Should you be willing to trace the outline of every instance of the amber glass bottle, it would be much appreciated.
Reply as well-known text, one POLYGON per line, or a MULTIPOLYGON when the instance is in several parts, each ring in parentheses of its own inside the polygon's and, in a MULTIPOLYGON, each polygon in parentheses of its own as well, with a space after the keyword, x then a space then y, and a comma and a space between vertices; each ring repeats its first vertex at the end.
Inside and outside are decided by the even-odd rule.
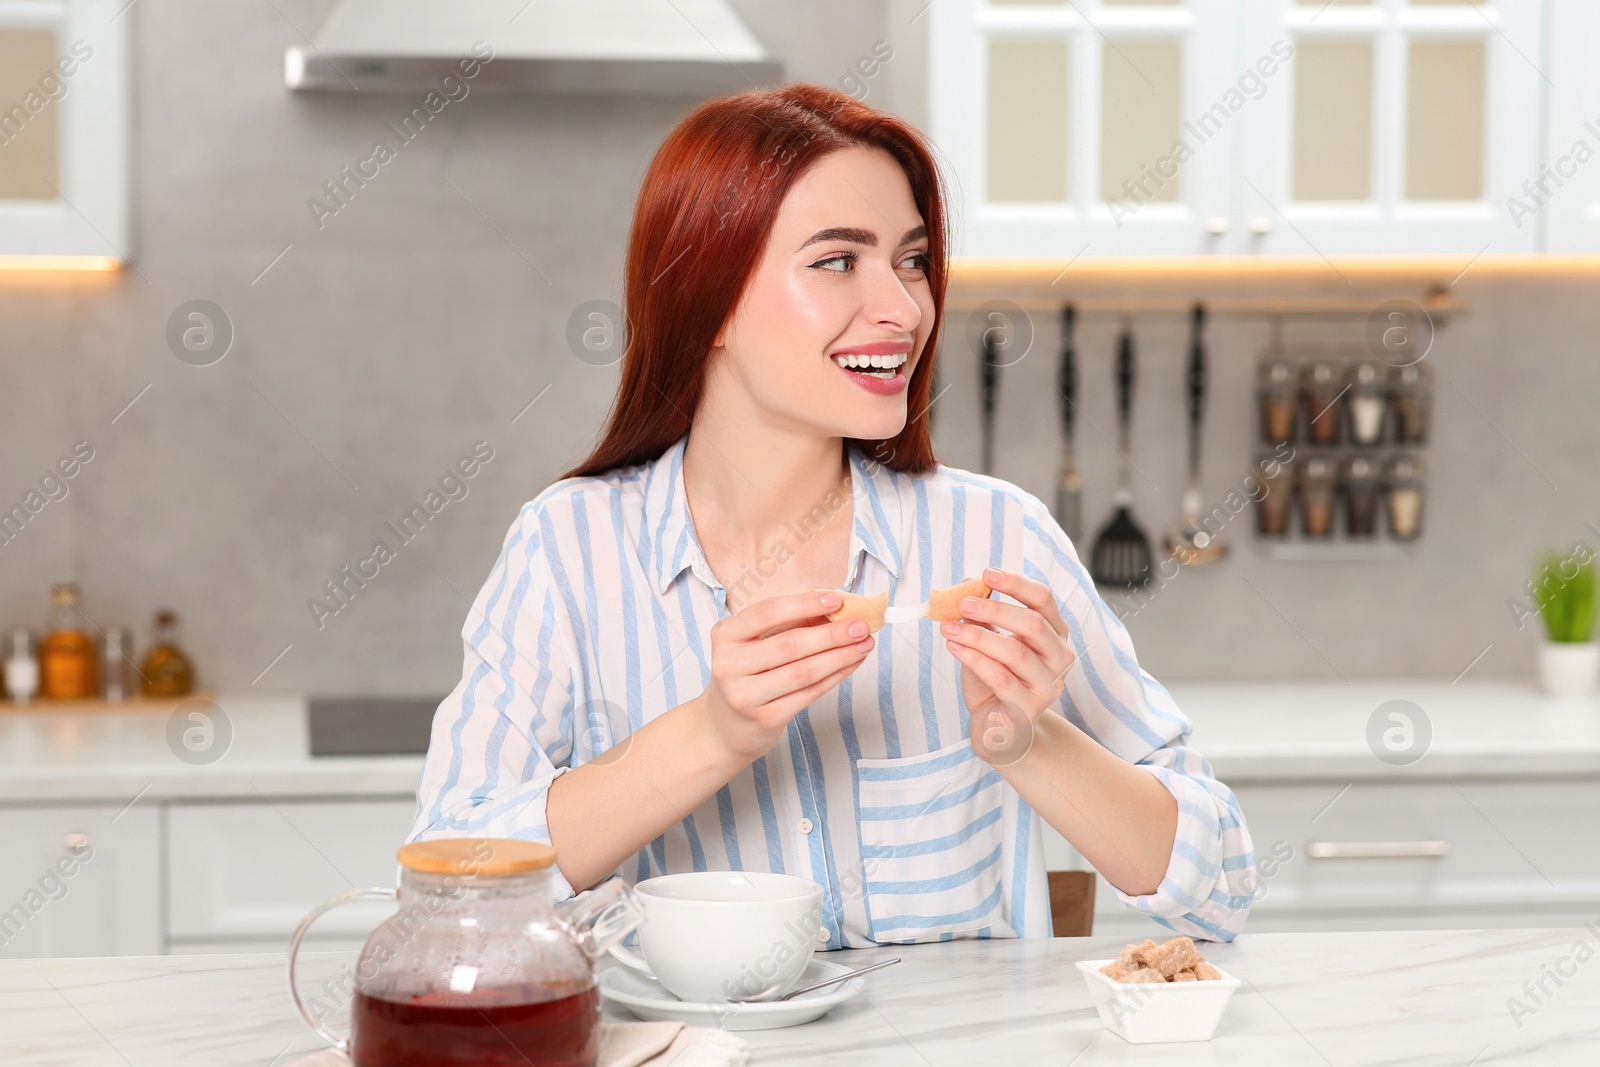
POLYGON ((177 645, 177 616, 171 610, 162 610, 155 615, 154 642, 142 663, 140 685, 142 694, 147 697, 162 698, 186 696, 192 692, 194 684, 194 672, 191 662, 177 645))
POLYGON ((98 656, 95 640, 81 628, 83 620, 78 608, 79 592, 75 584, 62 584, 52 587, 53 616, 48 631, 39 648, 40 697, 47 700, 88 700, 98 696, 97 666, 98 656))

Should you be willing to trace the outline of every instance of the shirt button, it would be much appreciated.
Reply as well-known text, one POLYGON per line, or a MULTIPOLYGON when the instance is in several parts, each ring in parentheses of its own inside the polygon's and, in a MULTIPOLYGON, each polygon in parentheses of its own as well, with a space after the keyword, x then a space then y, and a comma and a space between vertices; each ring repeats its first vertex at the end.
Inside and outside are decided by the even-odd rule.
POLYGON ((824 944, 828 943, 830 939, 830 932, 825 928, 820 928, 817 935, 817 939, 819 943, 824 944))
POLYGON ((814 825, 811 819, 802 817, 798 824, 799 831, 803 834, 808 834, 813 831, 814 825))

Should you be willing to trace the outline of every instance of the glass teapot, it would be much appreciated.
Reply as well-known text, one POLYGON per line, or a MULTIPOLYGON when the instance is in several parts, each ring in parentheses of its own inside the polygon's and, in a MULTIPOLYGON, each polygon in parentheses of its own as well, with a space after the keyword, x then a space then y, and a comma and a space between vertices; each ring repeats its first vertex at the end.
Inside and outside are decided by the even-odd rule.
POLYGON ((450 837, 406 844, 396 854, 402 868, 399 889, 357 889, 334 896, 310 912, 293 932, 287 956, 290 991, 298 1011, 322 1038, 351 1057, 356 1067, 594 1067, 599 1053, 600 1005, 592 961, 638 926, 643 914, 628 886, 617 877, 557 908, 549 879, 557 855, 549 845, 511 839, 450 837), (350 1003, 351 1036, 344 1040, 324 1027, 342 1003, 316 997, 303 1002, 294 978, 299 947, 313 922, 328 910, 355 899, 398 898, 399 909, 367 939, 353 972, 346 968, 341 983, 328 983, 350 1003))

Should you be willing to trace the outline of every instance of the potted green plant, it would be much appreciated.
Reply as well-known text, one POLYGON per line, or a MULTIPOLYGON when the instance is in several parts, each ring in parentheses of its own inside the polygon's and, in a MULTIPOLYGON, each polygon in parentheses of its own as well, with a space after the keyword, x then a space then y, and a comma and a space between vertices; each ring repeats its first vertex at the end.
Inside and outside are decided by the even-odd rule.
POLYGON ((1547 635, 1539 654, 1539 671, 1542 687, 1551 694, 1566 697, 1581 697, 1591 692, 1600 673, 1600 646, 1593 641, 1596 612, 1596 569, 1593 559, 1578 560, 1551 553, 1534 574, 1534 594, 1547 635))

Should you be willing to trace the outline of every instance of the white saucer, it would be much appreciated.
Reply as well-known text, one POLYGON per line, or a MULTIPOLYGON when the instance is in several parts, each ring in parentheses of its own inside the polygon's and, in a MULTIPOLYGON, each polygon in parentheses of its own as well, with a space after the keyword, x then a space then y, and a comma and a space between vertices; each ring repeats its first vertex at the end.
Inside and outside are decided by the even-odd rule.
MULTIPOLYGON (((642 1019, 676 1021, 730 1031, 762 1030, 802 1024, 819 1018, 834 1006, 855 995, 864 986, 864 977, 841 982, 836 985, 802 994, 791 1000, 742 1004, 691 1002, 682 1001, 661 987, 657 981, 631 968, 619 965, 603 970, 598 977, 599 990, 604 998, 617 1002, 642 1019)), ((835 963, 812 959, 796 986, 812 984, 847 973, 854 968, 835 963)))

